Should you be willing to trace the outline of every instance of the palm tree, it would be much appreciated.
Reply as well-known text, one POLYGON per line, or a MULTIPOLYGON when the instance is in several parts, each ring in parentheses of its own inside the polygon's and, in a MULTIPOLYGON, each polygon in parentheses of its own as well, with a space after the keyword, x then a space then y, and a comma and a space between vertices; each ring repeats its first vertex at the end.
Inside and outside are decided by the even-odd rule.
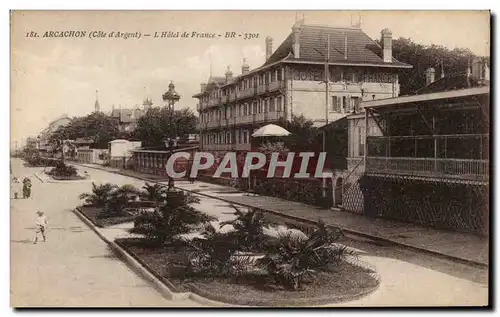
POLYGON ((234 205, 230 206, 235 209, 234 215, 237 217, 233 220, 223 222, 219 225, 222 227, 229 224, 235 228, 234 235, 238 244, 246 251, 252 251, 261 247, 266 238, 263 229, 264 227, 270 224, 264 217, 264 214, 257 208, 252 208, 249 212, 244 212, 234 205))
POLYGON ((111 191, 107 201, 105 205, 105 212, 113 214, 121 214, 127 206, 129 202, 139 196, 140 191, 132 185, 127 184, 120 187, 116 187, 113 191, 111 191))
POLYGON ((336 264, 343 260, 348 256, 355 256, 355 253, 344 246, 339 246, 333 245, 327 241, 323 241, 306 236, 294 234, 292 232, 280 233, 275 243, 267 246, 266 255, 257 261, 258 265, 266 270, 270 276, 274 278, 276 282, 292 290, 296 290, 300 289, 304 281, 320 272, 329 271, 332 265, 336 264))
POLYGON ((167 198, 167 189, 164 185, 157 183, 153 185, 150 184, 146 182, 141 193, 141 198, 148 201, 160 202, 164 202, 167 198))
POLYGON ((112 193, 118 187, 115 185, 110 183, 106 183, 101 185, 96 185, 93 181, 92 186, 92 193, 84 193, 79 196, 80 199, 85 200, 85 203, 97 207, 104 207, 112 193))

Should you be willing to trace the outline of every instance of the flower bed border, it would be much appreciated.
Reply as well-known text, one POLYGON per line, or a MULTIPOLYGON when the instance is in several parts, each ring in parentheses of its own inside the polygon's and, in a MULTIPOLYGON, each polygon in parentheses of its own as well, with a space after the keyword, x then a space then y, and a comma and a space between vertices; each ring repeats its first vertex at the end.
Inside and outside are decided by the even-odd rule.
MULTIPOLYGON (((107 227, 120 224, 133 221, 135 217, 130 215, 129 219, 126 220, 127 217, 121 217, 124 218, 123 221, 119 221, 119 222, 107 225, 103 225, 99 220, 89 216, 84 212, 82 208, 87 208, 91 207, 92 208, 96 208, 95 206, 89 205, 83 205, 76 207, 76 210, 82 214, 94 225, 99 228, 107 228, 107 227)), ((102 218, 105 219, 107 218, 102 218)))
MULTIPOLYGON (((203 289, 192 283, 186 283, 185 286, 191 293, 207 300, 229 305, 257 307, 293 307, 316 306, 326 306, 338 303, 350 301, 358 299, 368 295, 378 289, 380 285, 380 275, 376 273, 373 267, 360 260, 346 260, 347 263, 360 268, 373 271, 368 274, 377 281, 375 286, 353 295, 340 295, 316 297, 312 298, 294 299, 290 302, 285 300, 277 305, 270 305, 270 303, 263 303, 258 300, 233 297, 219 294, 215 295, 214 293, 203 289)), ((119 246, 123 251, 139 263, 145 271, 154 276, 159 282, 164 284, 172 293, 177 294, 181 296, 190 292, 182 291, 166 278, 160 275, 147 265, 147 263, 128 248, 124 241, 139 238, 120 238, 114 240, 115 244, 119 246)))
POLYGON ((78 175, 72 176, 56 176, 46 173, 48 176, 55 180, 62 181, 69 181, 82 180, 86 179, 86 177, 78 175))

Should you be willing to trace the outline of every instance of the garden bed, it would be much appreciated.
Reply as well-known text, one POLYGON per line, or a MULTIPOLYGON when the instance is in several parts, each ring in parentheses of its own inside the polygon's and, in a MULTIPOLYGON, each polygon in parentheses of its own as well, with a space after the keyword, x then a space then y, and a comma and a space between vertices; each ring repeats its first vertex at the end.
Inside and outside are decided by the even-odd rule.
POLYGON ((49 176, 53 179, 56 180, 70 180, 68 181, 75 180, 82 180, 86 179, 86 177, 78 175, 68 176, 57 176, 46 173, 49 176))
POLYGON ((133 222, 135 217, 132 215, 128 214, 121 216, 109 217, 105 217, 99 216, 99 211, 97 207, 86 205, 88 206, 82 206, 78 207, 78 210, 89 219, 92 223, 98 227, 107 227, 115 225, 129 222, 133 222))
POLYGON ((185 277, 184 272, 182 250, 175 250, 171 248, 148 245, 146 239, 130 238, 115 240, 122 248, 137 260, 174 292, 186 292, 190 291, 209 299, 236 305, 263 306, 300 306, 321 305, 352 300, 364 296, 378 288, 379 282, 375 273, 370 270, 344 261, 339 263, 331 272, 321 273, 301 290, 295 291, 287 290, 276 284, 268 276, 255 273, 234 277, 219 278, 211 277, 185 277))

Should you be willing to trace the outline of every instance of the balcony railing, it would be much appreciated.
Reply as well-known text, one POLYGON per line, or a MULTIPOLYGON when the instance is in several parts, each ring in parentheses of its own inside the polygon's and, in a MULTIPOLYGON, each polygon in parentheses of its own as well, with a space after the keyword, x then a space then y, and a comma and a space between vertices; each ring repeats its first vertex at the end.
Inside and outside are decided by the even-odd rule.
POLYGON ((208 101, 208 107, 210 107, 217 106, 221 104, 221 98, 213 98, 208 101))
POLYGON ((257 92, 258 94, 262 94, 269 91, 269 84, 262 84, 257 87, 257 92))
POLYGON ((256 95, 257 93, 257 88, 255 87, 251 87, 244 90, 238 92, 237 95, 237 99, 241 99, 251 97, 256 95))
POLYGON ((270 92, 275 91, 284 87, 284 82, 282 81, 274 81, 270 83, 269 84, 269 88, 268 88, 270 92))
POLYGON ((215 119, 217 120, 213 120, 206 123, 207 128, 213 128, 220 127, 221 125, 221 119, 215 119))
POLYGON ((250 151, 251 149, 251 144, 249 143, 245 143, 241 144, 235 144, 235 150, 240 151, 250 151))
POLYGON ((244 116, 233 117, 213 120, 208 122, 203 127, 203 124, 199 124, 201 129, 205 128, 216 128, 225 127, 244 124, 261 123, 276 121, 285 116, 284 112, 280 111, 276 111, 274 112, 268 112, 264 113, 252 114, 244 116))
POLYGON ((231 92, 228 96, 228 102, 234 102, 236 99, 236 94, 234 91, 232 94, 231 92))
POLYGON ((202 146, 204 150, 215 151, 227 151, 231 150, 236 146, 232 144, 206 144, 202 146))
POLYGON ((489 160, 460 159, 444 158, 419 158, 397 157, 367 157, 366 162, 365 171, 370 172, 388 174, 398 174, 416 176, 451 178, 468 179, 476 179, 485 180, 489 178, 489 160))
POLYGON ((221 102, 222 104, 226 104, 228 102, 229 98, 229 96, 227 95, 223 95, 221 98, 221 102))

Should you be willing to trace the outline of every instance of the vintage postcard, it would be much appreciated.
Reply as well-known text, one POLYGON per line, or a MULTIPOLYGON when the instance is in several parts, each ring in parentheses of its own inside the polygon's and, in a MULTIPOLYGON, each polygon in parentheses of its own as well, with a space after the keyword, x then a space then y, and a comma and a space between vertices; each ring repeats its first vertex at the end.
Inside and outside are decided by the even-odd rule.
POLYGON ((490 11, 11 11, 10 301, 12 307, 430 307, 489 306, 491 97, 490 11))

